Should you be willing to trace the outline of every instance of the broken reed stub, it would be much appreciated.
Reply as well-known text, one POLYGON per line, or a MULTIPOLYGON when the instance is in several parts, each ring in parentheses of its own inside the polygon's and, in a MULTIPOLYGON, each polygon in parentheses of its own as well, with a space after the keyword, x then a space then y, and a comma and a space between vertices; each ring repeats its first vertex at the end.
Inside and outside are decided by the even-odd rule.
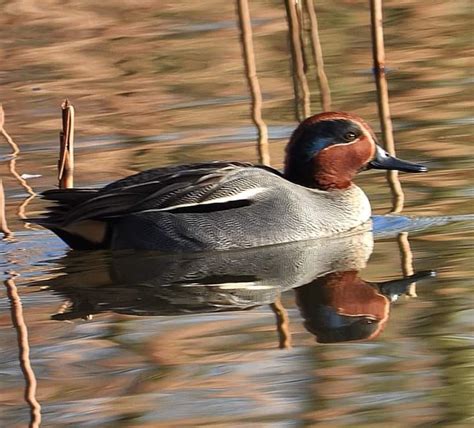
POLYGON ((61 105, 62 117, 62 130, 60 133, 60 149, 58 165, 58 176, 59 188, 72 188, 74 184, 74 179, 73 175, 74 171, 74 123, 75 111, 73 106, 66 98, 61 105))

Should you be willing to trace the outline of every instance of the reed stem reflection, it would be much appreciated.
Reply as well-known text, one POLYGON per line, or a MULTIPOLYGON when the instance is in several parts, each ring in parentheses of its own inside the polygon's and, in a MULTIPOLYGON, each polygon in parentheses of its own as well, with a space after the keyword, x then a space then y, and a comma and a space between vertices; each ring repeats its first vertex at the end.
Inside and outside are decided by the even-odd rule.
POLYGON ((289 319, 288 314, 281 301, 279 296, 270 306, 275 315, 276 319, 278 335, 279 339, 279 349, 291 349, 291 333, 289 327, 289 319))
MULTIPOLYGON (((32 199, 37 195, 32 188, 22 176, 18 172, 16 168, 16 161, 20 152, 19 146, 15 142, 5 129, 4 126, 4 111, 2 106, 0 103, 0 133, 4 138, 8 144, 12 148, 11 158, 9 162, 9 170, 11 174, 19 183, 25 190, 29 195, 19 206, 17 212, 18 216, 22 219, 27 219, 26 210, 27 206, 32 199)), ((31 228, 30 223, 24 223, 25 228, 31 228)))
POLYGON ((4 191, 3 182, 0 178, 0 230, 3 234, 4 235, 4 239, 8 239, 12 237, 12 231, 9 229, 7 221, 6 212, 5 207, 6 209, 5 200, 5 196, 4 191))
POLYGON ((25 392, 24 397, 30 408, 30 419, 29 428, 36 428, 40 426, 41 422, 41 407, 36 397, 37 386, 37 382, 35 374, 31 365, 30 356, 30 350, 28 338, 28 330, 23 315, 22 304, 14 279, 18 274, 10 272, 10 278, 5 281, 4 284, 7 290, 7 294, 10 302, 12 323, 16 331, 19 351, 19 356, 20 366, 24 376, 25 382, 25 392))
MULTIPOLYGON (((401 258, 401 265, 402 271, 404 276, 410 276, 414 274, 413 261, 413 256, 410 244, 408 237, 408 232, 403 232, 398 235, 397 239, 399 247, 401 258)), ((413 282, 410 286, 406 294, 411 297, 416 297, 416 282, 413 282)))

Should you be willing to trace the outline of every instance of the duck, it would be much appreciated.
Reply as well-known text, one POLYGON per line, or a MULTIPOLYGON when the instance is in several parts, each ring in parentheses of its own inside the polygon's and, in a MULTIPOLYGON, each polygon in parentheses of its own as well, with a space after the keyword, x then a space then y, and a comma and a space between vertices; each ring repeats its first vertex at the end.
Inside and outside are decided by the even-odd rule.
POLYGON ((54 203, 42 217, 28 220, 52 231, 73 249, 82 250, 104 249, 119 250, 156 250, 164 252, 190 252, 240 249, 322 238, 348 233, 362 227, 370 227, 371 207, 367 195, 352 181, 358 172, 370 169, 396 170, 406 172, 424 172, 428 169, 423 165, 406 161, 390 155, 378 144, 374 131, 363 119, 354 114, 339 112, 324 112, 310 117, 301 122, 292 134, 287 145, 283 172, 268 166, 246 162, 218 161, 154 168, 120 179, 101 188, 50 189, 42 193, 43 198, 54 203))

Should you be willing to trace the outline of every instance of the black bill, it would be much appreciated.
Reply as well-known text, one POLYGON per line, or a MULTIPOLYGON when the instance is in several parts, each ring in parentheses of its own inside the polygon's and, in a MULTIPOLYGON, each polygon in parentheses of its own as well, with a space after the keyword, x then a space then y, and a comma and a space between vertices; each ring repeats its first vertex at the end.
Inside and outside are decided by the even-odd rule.
POLYGON ((405 172, 426 172, 429 170, 426 166, 402 160, 390 155, 384 150, 379 146, 377 144, 375 158, 369 162, 368 167, 374 169, 397 170, 405 172))

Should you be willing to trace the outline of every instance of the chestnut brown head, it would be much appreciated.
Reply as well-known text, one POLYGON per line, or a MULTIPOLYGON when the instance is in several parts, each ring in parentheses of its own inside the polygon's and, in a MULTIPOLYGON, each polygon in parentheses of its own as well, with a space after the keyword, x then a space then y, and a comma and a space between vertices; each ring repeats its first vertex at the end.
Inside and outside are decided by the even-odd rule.
POLYGON ((353 178, 359 171, 371 168, 382 169, 395 169, 408 172, 420 172, 427 171, 426 167, 398 159, 389 155, 378 145, 374 132, 368 124, 356 115, 339 112, 328 112, 313 116, 302 122, 294 132, 286 149, 285 176, 291 181, 307 187, 319 188, 323 190, 344 189, 350 186, 353 178))

